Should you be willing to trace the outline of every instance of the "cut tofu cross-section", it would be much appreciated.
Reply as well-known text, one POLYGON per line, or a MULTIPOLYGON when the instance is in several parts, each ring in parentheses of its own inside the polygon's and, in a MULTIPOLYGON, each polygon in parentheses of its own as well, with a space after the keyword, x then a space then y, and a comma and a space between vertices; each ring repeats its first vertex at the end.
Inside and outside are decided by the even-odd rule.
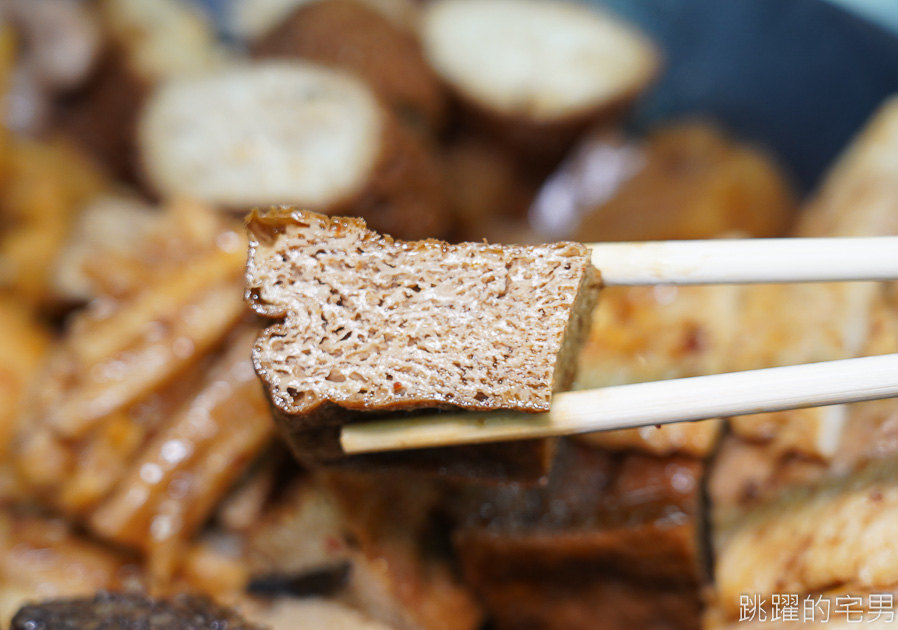
POLYGON ((256 369, 269 388, 272 401, 284 414, 307 418, 309 427, 343 423, 323 416, 335 407, 367 412, 434 407, 455 407, 474 410, 511 409, 535 412, 548 410, 552 392, 570 383, 573 353, 578 347, 599 282, 585 247, 571 242, 542 246, 498 246, 481 243, 451 245, 438 241, 400 242, 367 230, 364 222, 287 209, 253 214, 248 223, 251 241, 246 295, 259 314, 281 320, 265 329, 254 350, 256 369))
POLYGON ((698 628, 700 605, 699 591, 705 578, 700 540, 700 482, 702 463, 685 457, 654 458, 641 455, 615 455, 562 442, 562 451, 545 488, 526 490, 512 486, 472 491, 476 498, 469 509, 462 508, 462 526, 453 537, 465 577, 482 600, 498 629, 538 628, 548 630, 606 629, 627 627, 685 629, 698 628))

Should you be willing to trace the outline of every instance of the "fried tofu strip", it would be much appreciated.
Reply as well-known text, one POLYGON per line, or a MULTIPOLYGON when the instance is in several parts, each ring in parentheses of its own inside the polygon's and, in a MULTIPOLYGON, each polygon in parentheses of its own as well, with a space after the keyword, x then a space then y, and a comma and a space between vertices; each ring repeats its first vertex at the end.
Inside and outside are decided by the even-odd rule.
POLYGON ((186 540, 195 533, 230 486, 267 442, 274 428, 262 389, 252 369, 249 353, 256 330, 250 329, 243 332, 231 345, 226 355, 212 367, 202 387, 190 401, 176 411, 174 415, 145 446, 112 492, 93 513, 89 519, 90 527, 105 538, 147 551, 153 577, 167 580, 173 573, 186 540))
POLYGON ((50 333, 30 315, 27 309, 11 301, 0 301, 0 505, 21 494, 21 490, 10 465, 10 447, 18 426, 18 420, 25 393, 34 385, 33 380, 38 373, 50 344, 50 333))
POLYGON ((51 357, 45 386, 27 413, 63 439, 81 439, 111 413, 135 403, 182 372, 215 346, 244 313, 239 281, 242 265, 242 252, 214 251, 175 274, 160 279, 132 299, 120 304, 98 304, 78 318, 66 340, 51 357))
POLYGON ((76 221, 69 239, 58 256, 54 276, 55 290, 65 298, 76 301, 104 297, 127 298, 140 292, 157 277, 164 279, 182 266, 191 264, 201 254, 219 249, 228 253, 240 250, 244 245, 242 231, 236 222, 230 224, 207 205, 185 198, 171 199, 162 211, 140 200, 128 197, 107 195, 96 199, 86 207, 76 221))
MULTIPOLYGON (((157 547, 171 552, 155 554, 157 575, 172 576, 172 552, 204 521, 229 486, 267 442, 271 430, 269 413, 248 359, 252 329, 234 337, 232 332, 245 315, 242 293, 245 243, 237 231, 211 209, 196 204, 176 203, 164 214, 157 215, 145 239, 133 243, 128 259, 135 274, 113 278, 94 276, 87 293, 100 294, 77 316, 50 357, 39 390, 30 398, 17 440, 13 463, 32 494, 85 523, 96 533, 147 552, 157 547), (103 287, 115 285, 118 296, 102 295, 103 287), (222 345, 233 348, 220 357, 217 351, 222 345)), ((99 248, 80 259, 87 266, 125 256, 114 248, 99 248)))

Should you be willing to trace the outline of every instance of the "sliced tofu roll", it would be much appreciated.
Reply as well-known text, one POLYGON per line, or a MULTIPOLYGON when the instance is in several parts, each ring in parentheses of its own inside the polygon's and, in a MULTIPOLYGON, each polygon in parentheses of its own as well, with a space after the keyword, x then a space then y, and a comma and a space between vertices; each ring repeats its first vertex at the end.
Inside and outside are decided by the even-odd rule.
POLYGON ((327 213, 339 212, 365 217, 373 227, 404 238, 437 236, 446 229, 441 171, 435 157, 419 137, 399 124, 362 81, 341 72, 309 63, 272 61, 232 69, 193 80, 171 82, 152 97, 139 124, 138 135, 145 175, 159 194, 170 196, 189 196, 239 211, 255 205, 293 204, 327 213))
POLYGON ((277 26, 253 43, 252 48, 254 56, 261 59, 276 58, 303 59, 346 70, 364 80, 403 121, 423 131, 436 128, 443 122, 446 106, 445 92, 437 76, 425 60, 415 33, 392 21, 375 7, 362 0, 327 0, 305 4, 292 13, 277 26))
POLYGON ((422 19, 422 38, 426 56, 441 77, 476 114, 483 117, 488 129, 519 147, 538 154, 563 150, 584 125, 629 103, 648 85, 658 69, 658 56, 651 43, 640 34, 611 17, 580 4, 534 0, 440 0, 425 7, 422 19))

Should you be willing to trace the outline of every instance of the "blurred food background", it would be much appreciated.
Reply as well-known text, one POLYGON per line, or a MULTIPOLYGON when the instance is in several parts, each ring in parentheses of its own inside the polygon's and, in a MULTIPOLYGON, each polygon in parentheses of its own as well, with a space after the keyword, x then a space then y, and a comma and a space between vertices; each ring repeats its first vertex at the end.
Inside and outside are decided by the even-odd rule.
MULTIPOLYGON (((242 299, 247 244, 241 220, 251 207, 284 204, 365 218, 371 227, 400 237, 525 242, 898 234, 898 72, 896 17, 889 3, 809 0, 653 0, 580 4, 531 0, 6 0, 0 36, 0 627, 25 603, 116 590, 205 596, 273 628, 390 628, 397 630, 696 628, 762 621, 777 594, 820 597, 861 596, 866 614, 898 589, 893 510, 898 508, 898 403, 888 401, 606 433, 497 451, 478 467, 463 468, 445 451, 417 468, 351 459, 331 466, 300 466, 283 448, 249 355, 258 326, 242 299), (742 595, 758 596, 748 620, 742 595)), ((898 293, 892 285, 862 283, 818 286, 609 289, 600 298, 576 383, 583 388, 898 351, 898 293)))

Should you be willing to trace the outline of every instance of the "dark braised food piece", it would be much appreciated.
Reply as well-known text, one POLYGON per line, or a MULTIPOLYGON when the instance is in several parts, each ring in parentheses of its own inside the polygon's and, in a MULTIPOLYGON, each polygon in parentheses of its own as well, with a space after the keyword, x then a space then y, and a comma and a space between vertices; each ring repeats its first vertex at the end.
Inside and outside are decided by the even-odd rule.
POLYGON ((179 594, 170 600, 153 599, 140 594, 101 593, 92 598, 78 599, 63 599, 24 606, 12 619, 11 630, 223 630, 260 630, 260 627, 247 622, 233 611, 215 604, 206 598, 179 594))
POLYGON ((459 509, 460 528, 453 537, 466 581, 479 596, 498 630, 589 630, 632 627, 683 630, 700 628, 701 590, 707 579, 701 536, 700 478, 704 467, 700 461, 684 457, 653 458, 641 455, 615 455, 562 441, 562 448, 547 485, 542 488, 507 487, 472 491, 470 506, 459 509))

